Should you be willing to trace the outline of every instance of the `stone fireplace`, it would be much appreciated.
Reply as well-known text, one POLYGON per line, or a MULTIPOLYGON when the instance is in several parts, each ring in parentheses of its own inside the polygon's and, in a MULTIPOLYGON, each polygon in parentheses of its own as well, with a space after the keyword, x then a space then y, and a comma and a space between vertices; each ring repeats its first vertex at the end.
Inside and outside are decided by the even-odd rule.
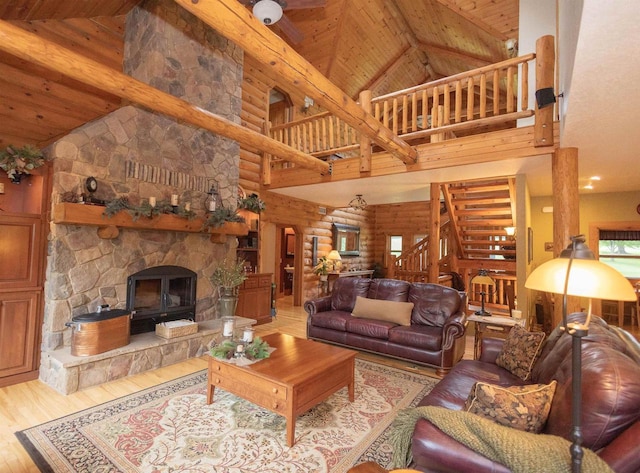
MULTIPOLYGON (((62 197, 83 192, 86 178, 92 176, 99 182, 95 198, 107 200, 126 195, 133 204, 154 197, 159 201, 177 193, 181 203, 190 202, 192 209, 201 214, 208 187, 215 181, 225 206, 235 207, 239 167, 239 145, 233 141, 132 105, 128 105, 78 129, 54 143, 50 148, 54 169, 52 194, 54 206, 62 197)), ((73 316, 94 311, 101 305, 108 304, 111 308, 124 309, 126 305, 128 276, 153 266, 175 265, 184 267, 198 275, 194 317, 199 321, 216 319, 217 292, 208 279, 218 261, 235 252, 236 240, 230 237, 225 243, 211 243, 208 234, 125 229, 114 239, 101 239, 94 227, 52 224, 49 238, 42 343, 43 354, 40 379, 64 392, 58 369, 46 354, 69 346, 71 333, 65 325, 73 316)), ((124 72, 163 91, 238 123, 240 119, 243 51, 170 0, 149 0, 130 11, 126 23, 124 61, 124 72)), ((132 361, 120 361, 119 372, 131 371, 132 361)), ((148 359, 149 368, 157 364, 148 359)), ((104 368, 113 371, 114 366, 104 368)))

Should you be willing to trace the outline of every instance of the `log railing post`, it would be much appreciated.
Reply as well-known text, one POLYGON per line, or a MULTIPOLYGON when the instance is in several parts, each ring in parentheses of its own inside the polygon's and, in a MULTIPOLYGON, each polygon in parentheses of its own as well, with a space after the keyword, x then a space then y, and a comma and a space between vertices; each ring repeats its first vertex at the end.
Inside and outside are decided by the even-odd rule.
POLYGON ((429 233, 428 256, 428 282, 434 283, 438 284, 439 274, 439 269, 440 249, 439 245, 440 237, 440 225, 441 221, 440 212, 440 184, 431 182, 430 187, 430 204, 431 224, 429 233))
MULTIPOLYGON (((372 158, 371 140, 365 135, 361 133, 360 136, 360 173, 371 172, 371 156, 372 158)), ((359 103, 366 113, 372 114, 372 92, 369 90, 363 90, 359 95, 359 103)))
MULTIPOLYGON (((543 89, 554 87, 554 75, 555 59, 554 38, 550 34, 539 38, 536 42, 536 91, 543 89)), ((536 99, 535 110, 534 137, 534 146, 538 147, 545 146, 552 146, 554 142, 553 126, 554 106, 547 106, 540 109, 536 99)))

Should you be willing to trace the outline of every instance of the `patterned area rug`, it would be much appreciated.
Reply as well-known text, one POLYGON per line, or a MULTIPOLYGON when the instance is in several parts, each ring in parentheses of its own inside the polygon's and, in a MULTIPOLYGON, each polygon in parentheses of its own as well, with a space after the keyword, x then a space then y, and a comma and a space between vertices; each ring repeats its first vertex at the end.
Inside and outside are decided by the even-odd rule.
POLYGON ((417 404, 437 383, 436 379, 362 360, 356 360, 355 401, 351 404, 345 387, 297 419, 295 431, 296 443, 292 448, 286 445, 285 419, 220 389, 216 389, 213 404, 206 405, 206 370, 16 433, 20 440, 42 472, 177 472, 260 473, 345 472, 353 465, 372 460, 386 467, 392 454, 387 439, 390 425, 398 410, 417 404))

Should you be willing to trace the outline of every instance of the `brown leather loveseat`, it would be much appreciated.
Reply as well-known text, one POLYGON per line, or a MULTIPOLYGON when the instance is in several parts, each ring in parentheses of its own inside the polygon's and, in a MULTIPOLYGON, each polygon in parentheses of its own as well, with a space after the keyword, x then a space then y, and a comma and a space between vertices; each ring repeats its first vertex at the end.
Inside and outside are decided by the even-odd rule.
POLYGON ((337 278, 330 295, 305 302, 304 307, 308 314, 307 331, 308 338, 332 343, 414 362, 418 364, 437 368, 439 375, 448 372, 462 357, 464 352, 466 319, 465 311, 466 295, 454 289, 442 285, 426 283, 410 283, 402 280, 353 278, 337 278))
MULTIPOLYGON (((582 340, 582 426, 583 446, 592 449, 617 473, 640 473, 640 345, 631 335, 617 327, 609 326, 600 317, 594 317, 587 336, 582 340)), ((494 363, 504 340, 484 338, 480 360, 464 360, 457 364, 418 405, 423 406, 438 406, 461 411, 475 382, 480 381, 501 386, 512 386, 539 383, 548 384, 556 379, 557 385, 547 420, 540 434, 552 434, 571 441, 571 357, 571 336, 556 328, 544 343, 539 357, 532 368, 530 381, 524 381, 494 363)), ((424 472, 484 472, 501 473, 510 471, 503 465, 492 461, 453 439, 423 417, 416 423, 411 442, 412 467, 424 472)), ((569 320, 581 320, 582 314, 572 314, 569 320)))

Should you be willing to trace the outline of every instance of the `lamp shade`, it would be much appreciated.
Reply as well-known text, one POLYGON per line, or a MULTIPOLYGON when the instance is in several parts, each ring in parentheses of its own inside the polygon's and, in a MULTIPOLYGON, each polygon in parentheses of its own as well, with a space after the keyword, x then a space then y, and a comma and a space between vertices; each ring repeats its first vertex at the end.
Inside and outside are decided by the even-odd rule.
POLYGON ((334 249, 335 250, 331 250, 327 257, 328 260, 337 261, 341 261, 341 257, 338 251, 334 249))
POLYGON ((471 283, 474 284, 482 285, 495 286, 496 284, 493 278, 491 278, 488 274, 486 270, 480 270, 478 274, 471 279, 471 283))
POLYGON ((631 284, 621 273, 609 266, 597 260, 587 259, 572 259, 561 257, 545 262, 532 272, 526 280, 525 287, 536 290, 553 293, 563 294, 570 260, 571 266, 567 287, 567 295, 580 297, 624 301, 635 301, 637 296, 631 284))
POLYGON ((254 16, 260 20, 264 24, 268 25, 273 24, 280 20, 283 14, 283 10, 279 3, 275 1, 271 0, 259 0, 253 7, 253 12, 254 16))

